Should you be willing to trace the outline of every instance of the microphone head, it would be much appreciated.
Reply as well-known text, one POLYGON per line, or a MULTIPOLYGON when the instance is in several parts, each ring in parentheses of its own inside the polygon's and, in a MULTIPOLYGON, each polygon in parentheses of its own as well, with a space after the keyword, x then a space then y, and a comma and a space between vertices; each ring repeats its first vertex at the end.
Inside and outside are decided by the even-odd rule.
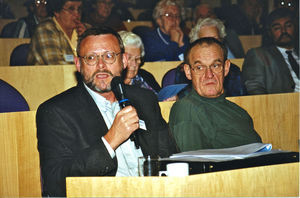
POLYGON ((115 95, 115 97, 116 97, 118 101, 123 100, 125 97, 125 92, 123 80, 120 76, 117 76, 113 77, 113 78, 111 82, 111 89, 115 95))

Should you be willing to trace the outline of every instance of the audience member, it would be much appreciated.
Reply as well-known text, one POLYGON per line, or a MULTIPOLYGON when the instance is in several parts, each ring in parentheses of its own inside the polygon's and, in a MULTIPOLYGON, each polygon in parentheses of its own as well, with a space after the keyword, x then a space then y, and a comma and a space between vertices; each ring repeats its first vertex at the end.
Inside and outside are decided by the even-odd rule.
POLYGON ((219 19, 226 21, 225 22, 226 27, 235 30, 235 32, 239 35, 250 35, 261 34, 263 24, 261 20, 263 9, 262 11, 262 6, 260 1, 258 0, 237 0, 238 4, 236 5, 223 7, 219 9, 218 8, 216 12, 219 19))
MULTIPOLYGON (((223 42, 225 42, 229 49, 229 54, 228 58, 244 58, 245 55, 242 44, 239 38, 237 33, 234 30, 227 27, 226 29, 225 27, 225 35, 223 39, 222 37, 223 42)), ((210 18, 217 19, 217 17, 213 9, 209 4, 205 3, 201 3, 196 6, 196 7, 193 14, 193 27, 196 26, 197 23, 200 18, 204 19, 205 18, 210 18)))
POLYGON ((252 120, 246 111, 237 105, 225 99, 223 84, 224 77, 229 73, 230 63, 227 59, 227 49, 224 44, 212 37, 206 37, 195 41, 191 45, 185 53, 185 61, 184 70, 186 75, 192 82, 192 91, 186 96, 176 102, 171 109, 169 121, 170 128, 181 151, 185 151, 203 149, 213 149, 231 147, 262 141, 254 129, 252 120))
POLYGON ((70 64, 74 62, 74 56, 76 55, 76 51, 77 37, 84 32, 86 28, 84 24, 80 22, 81 16, 81 4, 82 4, 81 0, 52 0, 48 2, 47 7, 48 13, 53 17, 48 19, 44 21, 38 25, 34 34, 32 37, 29 49, 27 61, 28 65, 59 65, 70 64))
POLYGON ((188 36, 184 35, 182 30, 180 27, 181 16, 181 12, 179 4, 174 0, 160 0, 157 4, 153 12, 153 17, 158 27, 151 31, 142 35, 140 35, 144 44, 145 48, 145 61, 172 61, 183 60, 183 54, 188 45, 188 36))
POLYGON ((266 27, 266 34, 269 39, 264 39, 270 42, 265 42, 264 46, 257 48, 250 49, 247 54, 244 61, 242 73, 242 78, 245 84, 248 94, 269 94, 276 93, 295 92, 293 91, 299 92, 299 66, 298 37, 298 30, 293 12, 286 8, 279 8, 270 13, 267 18, 266 27))
MULTIPOLYGON (((199 38, 208 37, 212 37, 222 42, 226 34, 225 31, 225 27, 222 22, 218 19, 208 18, 200 18, 197 23, 193 28, 190 33, 190 41, 193 42, 199 38)), ((225 97, 234 96, 239 96, 246 95, 246 89, 242 81, 241 76, 241 72, 239 67, 232 63, 230 63, 230 67, 228 75, 225 77, 223 86, 225 90, 225 97)), ((183 69, 183 63, 173 70, 174 74, 173 73, 174 78, 173 82, 176 84, 181 83, 185 83, 192 84, 185 76, 183 69)), ((167 84, 171 83, 170 78, 167 83, 165 79, 164 77, 163 87, 167 84)), ((182 96, 188 93, 191 88, 190 85, 185 92, 184 91, 182 96)), ((227 59, 231 58, 228 52, 227 59)), ((226 42, 225 46, 229 49, 226 42)))
POLYGON ((121 75, 122 71, 127 65, 127 56, 124 52, 124 46, 118 33, 108 28, 100 27, 86 30, 78 40, 78 55, 75 59, 75 64, 82 77, 83 82, 79 82, 77 86, 66 91, 40 105, 37 111, 37 127, 38 149, 40 153, 40 162, 42 174, 43 196, 65 196, 65 177, 71 176, 138 176, 138 156, 155 156, 166 157, 177 151, 175 142, 168 130, 168 126, 162 117, 156 96, 152 91, 134 86, 125 85, 123 90, 132 105, 125 107, 121 109, 112 88, 111 82, 113 77, 121 75), (130 137, 134 131, 135 136, 134 143, 130 137))
POLYGON ((6 25, 3 29, 1 33, 1 37, 10 38, 31 38, 34 32, 37 25, 43 20, 47 17, 47 12, 46 7, 47 1, 45 0, 28 0, 23 4, 27 7, 28 16, 22 18, 15 22, 12 22, 6 25))
POLYGON ((136 85, 140 87, 149 89, 153 91, 156 95, 160 90, 161 88, 160 86, 157 82, 152 74, 140 68, 143 63, 142 59, 144 58, 145 53, 143 44, 141 38, 137 35, 131 32, 125 31, 120 31, 119 34, 121 36, 125 49, 125 53, 127 54, 128 58, 128 65, 126 69, 124 71, 124 83, 127 84, 132 85, 136 85))
POLYGON ((83 6, 83 21, 95 27, 106 26, 113 28, 115 31, 126 30, 126 28, 123 23, 123 22, 119 13, 113 12, 112 11, 114 4, 113 0, 85 0, 83 6))
POLYGON ((28 111, 29 111, 29 107, 25 99, 24 98, 16 89, 6 82, 0 79, 0 113, 9 112, 28 111))

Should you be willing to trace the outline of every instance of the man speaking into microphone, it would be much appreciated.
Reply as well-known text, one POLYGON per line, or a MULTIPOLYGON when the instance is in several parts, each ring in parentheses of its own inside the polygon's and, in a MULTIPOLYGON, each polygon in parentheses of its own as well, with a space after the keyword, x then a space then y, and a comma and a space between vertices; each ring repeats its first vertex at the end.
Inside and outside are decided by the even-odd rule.
MULTIPOLYGON (((38 148, 40 156, 43 190, 42 196, 66 196, 65 178, 69 176, 137 176, 138 156, 155 156, 166 157, 178 151, 175 142, 169 132, 167 124, 162 117, 156 96, 149 90, 132 86, 125 85, 121 82, 126 94, 123 96, 129 103, 121 108, 115 94, 112 89, 111 82, 113 78, 120 75, 127 65, 127 56, 124 52, 124 48, 120 36, 114 31, 109 28, 102 27, 89 29, 79 37, 75 62, 76 67, 82 78, 78 85, 50 99, 39 106, 36 117, 37 127, 38 148)), ((119 86, 120 82, 115 84, 119 86)))

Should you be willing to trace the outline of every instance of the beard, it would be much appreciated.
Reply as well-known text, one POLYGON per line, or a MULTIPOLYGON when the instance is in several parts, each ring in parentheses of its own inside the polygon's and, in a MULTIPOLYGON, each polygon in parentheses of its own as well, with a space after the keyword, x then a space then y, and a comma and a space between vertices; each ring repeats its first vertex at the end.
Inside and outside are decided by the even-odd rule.
POLYGON ((294 44, 294 37, 287 33, 282 33, 278 39, 276 41, 275 39, 275 44, 280 47, 286 48, 288 47, 292 47, 294 44), (290 39, 287 41, 282 40, 284 39, 284 38, 285 37, 290 39))
POLYGON ((114 76, 110 71, 106 70, 98 70, 94 72, 92 76, 88 77, 86 76, 84 71, 81 71, 80 73, 84 83, 91 89, 96 92, 100 93, 106 93, 111 91, 111 85, 109 82, 108 85, 104 89, 97 86, 95 81, 95 77, 99 72, 108 74, 110 76, 113 78, 114 76))

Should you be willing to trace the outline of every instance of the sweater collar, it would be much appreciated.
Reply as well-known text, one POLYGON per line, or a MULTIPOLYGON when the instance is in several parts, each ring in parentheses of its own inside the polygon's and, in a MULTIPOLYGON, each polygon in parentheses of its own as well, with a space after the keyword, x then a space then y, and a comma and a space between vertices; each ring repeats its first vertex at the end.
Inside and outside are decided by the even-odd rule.
POLYGON ((215 98, 210 98, 204 97, 199 95, 194 88, 193 88, 190 93, 191 97, 192 97, 200 101, 207 102, 212 102, 216 103, 219 102, 223 102, 225 99, 225 93, 224 93, 221 95, 215 98))

